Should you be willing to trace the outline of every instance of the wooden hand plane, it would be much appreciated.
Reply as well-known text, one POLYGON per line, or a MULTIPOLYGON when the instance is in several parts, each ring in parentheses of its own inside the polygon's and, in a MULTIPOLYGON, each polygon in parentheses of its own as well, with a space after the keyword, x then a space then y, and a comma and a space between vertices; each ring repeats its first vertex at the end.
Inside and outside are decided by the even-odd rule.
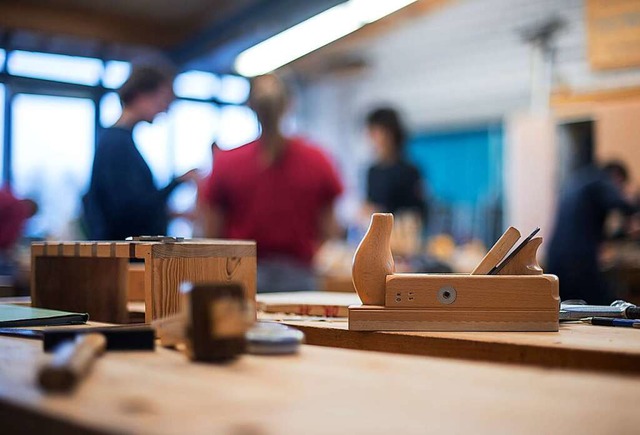
POLYGON ((521 236, 515 228, 510 228, 497 242, 470 275, 460 274, 396 274, 390 247, 390 241, 393 222, 393 214, 375 213, 372 217, 370 225, 354 256, 352 274, 353 282, 362 305, 349 307, 349 329, 363 331, 557 331, 559 324, 559 282, 557 276, 545 274, 536 259, 537 250, 543 241, 541 237, 534 238, 535 232, 503 259, 521 236))

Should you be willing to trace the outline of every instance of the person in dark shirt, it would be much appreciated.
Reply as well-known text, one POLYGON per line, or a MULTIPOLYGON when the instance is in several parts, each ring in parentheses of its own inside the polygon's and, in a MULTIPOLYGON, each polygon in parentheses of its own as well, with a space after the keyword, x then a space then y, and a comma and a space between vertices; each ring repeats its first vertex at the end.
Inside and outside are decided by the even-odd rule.
POLYGON ((132 133, 134 126, 140 122, 152 122, 156 115, 166 111, 174 98, 172 87, 173 74, 165 69, 153 66, 142 66, 134 68, 129 78, 118 91, 123 108, 121 117, 112 127, 104 130, 100 136, 95 154, 89 190, 83 200, 85 221, 90 239, 99 240, 121 240, 129 236, 166 234, 168 221, 167 200, 172 191, 182 182, 196 179, 197 172, 192 170, 181 176, 173 179, 166 187, 159 189, 155 186, 150 169, 134 143, 132 133))
POLYGON ((560 295, 562 300, 575 299, 582 299, 591 304, 609 304, 613 299, 600 272, 598 258, 600 245, 604 238, 605 221, 609 213, 615 210, 619 210, 628 216, 637 212, 637 208, 624 198, 624 187, 628 179, 628 174, 624 164, 613 162, 601 167, 589 166, 580 170, 568 182, 560 199, 554 230, 547 255, 547 272, 558 276, 560 281, 560 295))
POLYGON ((389 108, 381 108, 371 112, 367 118, 368 133, 375 148, 377 160, 368 170, 367 179, 367 203, 365 207, 365 215, 374 212, 384 212, 397 213, 401 211, 409 211, 416 212, 425 217, 426 207, 423 194, 423 183, 418 169, 404 159, 403 152, 406 134, 397 112, 389 108))

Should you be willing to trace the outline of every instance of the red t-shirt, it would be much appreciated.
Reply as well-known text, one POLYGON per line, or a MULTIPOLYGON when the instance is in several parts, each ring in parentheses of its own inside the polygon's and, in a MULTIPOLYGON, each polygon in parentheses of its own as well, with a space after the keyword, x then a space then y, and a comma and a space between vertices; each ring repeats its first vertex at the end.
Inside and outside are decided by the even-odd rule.
POLYGON ((15 243, 21 235, 24 224, 29 216, 29 212, 28 205, 13 196, 13 195, 8 189, 0 189, 0 251, 10 249, 15 243))
POLYGON ((327 158, 320 150, 309 145, 299 138, 291 138, 281 158, 268 166, 261 158, 259 140, 230 151, 217 153, 212 172, 205 194, 210 204, 224 212, 223 236, 232 239, 256 239, 259 257, 292 257, 304 264, 310 264, 319 244, 321 212, 331 205, 342 190, 342 186, 334 169, 327 158))

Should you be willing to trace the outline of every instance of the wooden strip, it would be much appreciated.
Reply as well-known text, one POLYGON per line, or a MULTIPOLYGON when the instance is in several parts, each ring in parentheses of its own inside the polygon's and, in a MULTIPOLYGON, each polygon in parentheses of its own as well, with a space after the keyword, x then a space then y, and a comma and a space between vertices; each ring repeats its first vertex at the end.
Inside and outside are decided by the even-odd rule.
POLYGON ((558 310, 547 311, 543 310, 537 311, 470 310, 422 309, 418 310, 408 309, 392 309, 384 307, 367 306, 349 307, 349 329, 356 331, 558 331, 558 310))
POLYGON ((256 242, 240 241, 236 243, 220 243, 216 241, 209 243, 191 243, 187 242, 173 243, 158 243, 151 246, 152 251, 154 258, 176 258, 180 257, 199 258, 221 258, 234 257, 243 258, 256 256, 256 242))
POLYGON ((381 352, 519 364, 547 367, 609 372, 640 374, 640 334, 636 331, 625 328, 598 327, 574 323, 570 324, 562 323, 558 332, 406 332, 374 332, 349 330, 345 320, 320 321, 294 319, 281 322, 304 331, 306 343, 314 345, 381 352))
POLYGON ((360 303, 358 296, 354 293, 301 292, 294 292, 290 293, 274 293, 258 294, 256 297, 257 307, 259 311, 270 313, 283 313, 318 316, 335 317, 348 317, 348 306, 360 303))
POLYGON ((96 250, 96 256, 101 258, 108 257, 112 257, 111 253, 112 245, 110 242, 95 242, 96 250))
POLYGON ((143 259, 150 258, 151 254, 151 245, 147 244, 137 243, 134 244, 135 248, 135 258, 139 259, 143 259))
POLYGON ((485 275, 502 260, 507 253, 515 244, 521 236, 520 232, 515 227, 509 227, 493 246, 481 261, 471 273, 471 275, 485 275))
POLYGON ((76 252, 76 247, 75 243, 65 243, 60 245, 61 249, 61 255, 67 257, 74 257, 76 252))
POLYGON ((79 245, 79 256, 84 257, 89 257, 93 256, 93 244, 89 242, 80 242, 79 245))
POLYGON ((45 245, 42 243, 32 243, 31 246, 31 250, 32 256, 41 256, 45 254, 45 245))
POLYGON ((45 242, 45 256, 56 256, 57 254, 57 244, 54 242, 45 242))

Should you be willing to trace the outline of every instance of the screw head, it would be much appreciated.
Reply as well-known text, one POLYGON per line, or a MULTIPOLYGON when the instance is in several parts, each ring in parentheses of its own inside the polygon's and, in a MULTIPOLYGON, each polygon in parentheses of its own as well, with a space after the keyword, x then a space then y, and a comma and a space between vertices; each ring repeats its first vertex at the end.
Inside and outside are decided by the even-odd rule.
POLYGON ((456 299, 457 293, 454 287, 448 286, 440 288, 437 294, 437 298, 440 303, 446 305, 452 304, 456 299))

